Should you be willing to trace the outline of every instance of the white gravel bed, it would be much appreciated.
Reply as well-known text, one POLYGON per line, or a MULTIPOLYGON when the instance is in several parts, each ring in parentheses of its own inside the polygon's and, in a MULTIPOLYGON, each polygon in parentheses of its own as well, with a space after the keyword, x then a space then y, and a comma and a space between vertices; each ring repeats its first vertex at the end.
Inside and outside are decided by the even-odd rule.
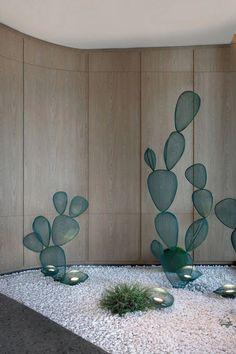
MULTIPOLYGON (((78 268, 90 276, 86 282, 75 286, 70 286, 55 282, 50 277, 46 277, 38 270, 29 271, 0 276, 0 292, 24 304, 104 349, 109 353, 120 354, 168 354, 205 354, 236 353, 236 300, 223 298, 211 292, 225 283, 236 283, 236 268, 219 266, 198 267, 204 275, 187 287, 190 289, 173 289, 160 268, 155 266, 147 267, 138 267, 124 266, 120 267, 102 266, 82 266, 78 268), (111 315, 99 307, 99 300, 104 289, 121 282, 132 283, 140 283, 145 286, 154 287, 158 286, 167 287, 175 299, 174 305, 166 309, 128 314, 122 318, 111 315)), ((72 269, 78 269, 74 265, 72 269)))

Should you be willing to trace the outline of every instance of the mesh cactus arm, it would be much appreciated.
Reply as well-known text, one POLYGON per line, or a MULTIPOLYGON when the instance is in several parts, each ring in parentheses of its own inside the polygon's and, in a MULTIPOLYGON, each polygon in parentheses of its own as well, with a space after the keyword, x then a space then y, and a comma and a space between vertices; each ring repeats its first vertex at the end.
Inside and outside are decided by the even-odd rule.
POLYGON ((227 198, 222 200, 215 205, 215 214, 218 219, 226 226, 232 229, 233 229, 233 231, 231 235, 231 242, 233 247, 236 253, 236 199, 231 198, 227 198))
POLYGON ((54 244, 60 246, 65 244, 69 242, 75 238, 78 234, 80 230, 79 223, 74 219, 86 211, 88 207, 88 201, 83 197, 79 196, 75 196, 71 201, 69 208, 69 215, 65 215, 64 213, 66 209, 67 205, 68 198, 65 192, 60 191, 54 194, 53 199, 53 203, 56 210, 60 215, 59 215, 54 219, 52 227, 52 240, 54 244))
POLYGON ((147 148, 144 154, 144 159, 146 163, 152 170, 153 171, 155 171, 156 167, 156 163, 157 161, 155 152, 152 149, 148 148, 147 148))
POLYGON ((193 250, 198 247, 203 243, 207 236, 208 232, 208 223, 207 218, 212 210, 213 204, 213 197, 211 192, 205 188, 207 181, 207 172, 205 166, 199 163, 192 165, 186 169, 185 174, 186 179, 197 189, 192 194, 192 201, 195 208, 198 213, 202 218, 194 221, 189 227, 186 233, 185 238, 185 248, 188 252, 193 250))

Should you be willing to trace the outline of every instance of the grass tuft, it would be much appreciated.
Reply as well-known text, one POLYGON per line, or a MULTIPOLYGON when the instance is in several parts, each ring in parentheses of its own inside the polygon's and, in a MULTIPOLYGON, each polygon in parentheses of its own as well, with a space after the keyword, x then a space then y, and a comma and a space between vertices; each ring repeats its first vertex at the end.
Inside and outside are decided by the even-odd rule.
POLYGON ((101 307, 109 311, 113 314, 117 314, 120 316, 124 316, 127 312, 142 311, 155 308, 155 305, 153 301, 152 290, 149 288, 141 286, 137 284, 132 285, 126 284, 119 284, 113 288, 107 289, 104 293, 100 302, 101 307))

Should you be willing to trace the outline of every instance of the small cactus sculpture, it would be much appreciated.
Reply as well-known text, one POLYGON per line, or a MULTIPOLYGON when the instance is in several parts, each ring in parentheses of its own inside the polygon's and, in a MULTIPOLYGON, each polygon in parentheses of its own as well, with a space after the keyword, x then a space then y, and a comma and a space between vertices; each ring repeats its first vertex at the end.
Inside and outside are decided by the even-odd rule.
POLYGON ((86 211, 88 207, 88 201, 84 198, 80 196, 77 196, 72 199, 69 209, 69 215, 64 215, 68 201, 67 193, 60 191, 53 194, 53 203, 55 208, 59 215, 55 217, 51 227, 49 221, 43 216, 37 216, 34 220, 32 226, 33 232, 25 236, 23 240, 24 246, 32 251, 40 253, 40 260, 42 267, 42 273, 47 276, 52 276, 56 280, 66 284, 73 285, 85 281, 88 277, 86 274, 77 270, 73 270, 66 272, 66 258, 62 246, 76 237, 80 230, 79 223, 74 219, 86 211), (50 245, 51 240, 52 240, 52 244, 50 245))
POLYGON ((144 158, 145 162, 152 170, 148 177, 147 182, 149 192, 156 207, 160 212, 156 217, 154 222, 156 231, 160 238, 167 248, 163 249, 163 244, 157 240, 153 240, 151 244, 151 249, 152 253, 161 263, 167 277, 174 287, 185 287, 188 282, 197 279, 201 274, 193 265, 193 260, 189 253, 201 244, 207 236, 208 230, 208 223, 206 219, 211 211, 213 203, 212 193, 205 188, 207 177, 205 166, 201 164, 195 164, 189 167, 185 173, 187 180, 197 188, 192 195, 192 200, 195 208, 201 217, 190 225, 185 236, 185 250, 178 246, 178 238, 179 230, 178 221, 175 215, 168 210, 174 200, 177 190, 178 184, 177 177, 172 170, 183 154, 185 149, 185 137, 181 132, 190 124, 198 112, 200 107, 200 97, 192 91, 185 91, 178 98, 175 110, 175 130, 169 136, 165 144, 164 151, 164 158, 166 169, 156 169, 157 161, 155 152, 149 148, 145 151, 144 158))

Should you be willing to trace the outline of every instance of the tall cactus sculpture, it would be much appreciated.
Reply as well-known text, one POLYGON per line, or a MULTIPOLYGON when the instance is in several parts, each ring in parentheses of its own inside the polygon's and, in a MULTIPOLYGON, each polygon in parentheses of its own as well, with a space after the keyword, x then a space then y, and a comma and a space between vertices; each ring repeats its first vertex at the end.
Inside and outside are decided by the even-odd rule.
POLYGON ((236 199, 230 198, 226 198, 217 203, 215 207, 215 213, 218 219, 226 226, 232 229, 233 229, 233 231, 231 235, 231 242, 233 247, 236 253, 236 199))
POLYGON ((79 223, 74 219, 86 211, 88 207, 88 201, 84 198, 80 196, 74 197, 71 201, 69 209, 69 215, 64 215, 68 201, 67 193, 60 191, 53 194, 53 203, 55 208, 59 215, 55 217, 51 227, 49 221, 43 216, 37 216, 34 220, 32 226, 33 232, 25 236, 23 240, 24 246, 32 251, 40 253, 40 260, 42 267, 42 273, 47 276, 52 276, 56 280, 69 285, 74 285, 80 282, 84 282, 88 278, 87 274, 77 270, 71 270, 66 272, 66 258, 64 250, 61 246, 75 238, 78 234, 80 230, 79 223))
POLYGON ((164 158, 166 169, 156 169, 157 164, 157 160, 155 152, 149 148, 145 151, 144 158, 146 164, 150 167, 152 171, 149 175, 147 181, 148 189, 153 202, 160 212, 156 217, 154 222, 156 231, 160 238, 162 243, 157 240, 153 240, 151 244, 151 249, 152 253, 161 263, 167 277, 174 287, 185 287, 188 282, 197 279, 201 274, 193 265, 193 260, 190 253, 204 241, 207 236, 208 230, 208 223, 206 219, 210 213, 213 205, 213 200, 211 192, 205 189, 207 178, 207 174, 204 165, 200 164, 196 164, 189 167, 185 173, 187 180, 197 188, 192 195, 192 200, 195 207, 201 218, 195 221, 191 224, 186 232, 185 239, 185 249, 178 247, 178 240, 179 230, 178 221, 175 215, 168 211, 176 195, 178 185, 177 176, 172 170, 183 154, 185 149, 185 137, 181 132, 192 122, 199 110, 201 101, 199 95, 192 91, 184 91, 178 98, 175 110, 175 131, 171 132, 164 146, 164 158), (165 250, 163 244, 168 247, 165 250))

